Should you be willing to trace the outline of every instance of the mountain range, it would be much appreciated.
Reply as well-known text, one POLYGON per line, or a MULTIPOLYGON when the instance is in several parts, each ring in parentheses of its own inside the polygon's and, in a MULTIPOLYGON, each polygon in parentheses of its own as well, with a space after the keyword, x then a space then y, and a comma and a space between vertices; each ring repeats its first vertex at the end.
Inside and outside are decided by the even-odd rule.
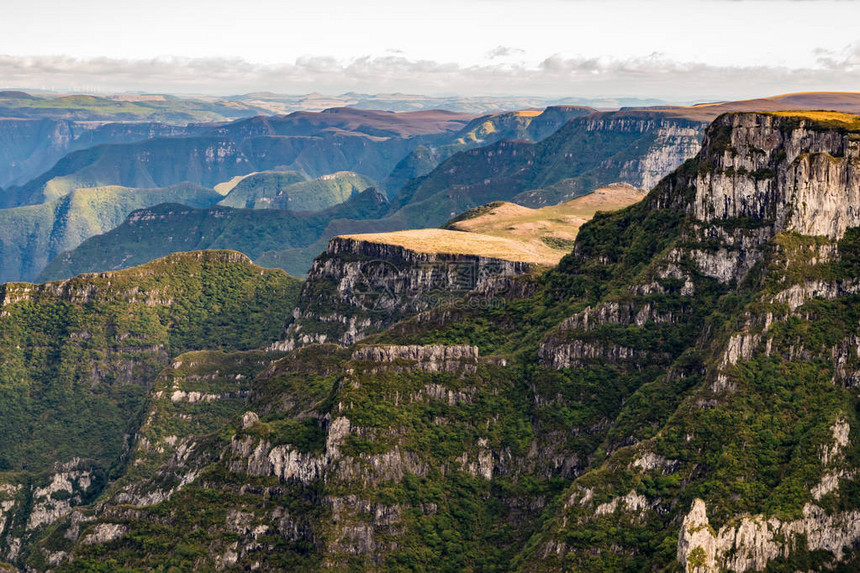
MULTIPOLYGON (((129 269, 37 285, 8 283, 0 291, 1 391, 0 556, 35 571, 184 570, 688 571, 855 571, 860 563, 857 388, 860 383, 860 214, 860 118, 844 113, 788 111, 720 114, 706 127, 700 150, 659 181, 641 201, 620 210, 599 213, 579 228, 570 252, 549 270, 489 241, 457 246, 471 232, 451 230, 333 238, 301 284, 281 271, 261 269, 236 252, 181 253, 129 269)), ((528 181, 540 181, 552 170, 527 165, 528 181)), ((450 225, 486 217, 497 205, 473 212, 450 225)), ((284 211, 228 210, 268 217, 284 211)))
MULTIPOLYGON (((336 109, 322 114, 297 113, 281 118, 257 118, 210 129, 206 137, 169 139, 155 161, 137 145, 109 146, 110 155, 98 150, 96 157, 68 158, 53 171, 24 187, 31 197, 60 193, 75 185, 114 181, 147 185, 193 177, 210 187, 215 180, 226 179, 214 185, 224 192, 251 169, 245 149, 262 157, 266 170, 278 162, 277 169, 293 169, 326 182, 322 200, 310 208, 325 208, 344 198, 343 187, 333 193, 330 171, 343 168, 376 181, 392 200, 388 212, 369 221, 344 218, 326 219, 310 243, 289 241, 261 255, 259 249, 253 249, 259 263, 282 267, 297 276, 304 275, 314 257, 338 234, 386 231, 438 226, 459 213, 494 200, 512 201, 531 207, 551 205, 620 180, 646 189, 698 150, 705 125, 718 114, 728 110, 795 108, 803 105, 860 110, 857 94, 798 94, 740 102, 602 112, 580 107, 555 107, 539 112, 503 113, 471 119, 431 113, 409 115, 336 109), (199 148, 211 144, 212 138, 230 141, 222 158, 209 162, 199 148), (275 143, 291 142, 288 155, 271 155, 275 143), (229 178, 235 157, 243 160, 239 175, 229 178), (344 156, 343 144, 333 133, 354 142, 344 156), (294 147, 303 147, 297 158, 292 155, 294 147), (402 150, 387 156, 394 146, 402 150)), ((123 268, 130 261, 143 262, 146 253, 166 254, 171 251, 163 242, 185 226, 181 219, 163 219, 166 228, 151 229, 152 244, 134 244, 124 228, 99 240, 103 246, 90 245, 87 252, 115 253, 114 257, 89 260, 81 253, 65 254, 66 268, 89 271, 123 268), (108 242, 125 246, 129 252, 119 253, 108 242)), ((258 174, 244 185, 255 185, 253 206, 276 206, 268 201, 279 193, 279 184, 258 174)), ((218 241, 220 247, 235 248, 255 242, 250 234, 231 245, 218 241)), ((237 200, 225 199, 222 205, 248 207, 248 199, 237 200)), ((161 149, 162 139, 146 142, 147 148, 161 149)), ((41 278, 66 278, 51 271, 41 278)), ((33 281, 36 274, 14 277, 33 281)), ((355 189, 372 184, 366 180, 355 189)), ((205 147, 215 156, 215 147, 205 147)), ((207 247, 203 239, 197 247, 207 247)))

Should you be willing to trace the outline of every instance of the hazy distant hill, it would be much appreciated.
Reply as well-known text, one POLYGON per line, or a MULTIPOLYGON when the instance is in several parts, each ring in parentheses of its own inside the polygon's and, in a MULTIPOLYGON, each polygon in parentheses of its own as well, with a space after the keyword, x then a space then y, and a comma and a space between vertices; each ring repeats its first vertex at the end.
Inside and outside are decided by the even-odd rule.
MULTIPOLYGON (((101 144, 135 142, 157 137, 169 137, 186 136, 205 131, 210 127, 199 125, 182 126, 164 123, 142 122, 100 123, 55 119, 0 119, 0 187, 23 184, 49 170, 67 153, 101 144)), ((2 204, 2 193, 0 193, 0 204, 2 204)))
POLYGON ((227 248, 240 251, 255 259, 266 251, 306 246, 315 242, 330 222, 339 219, 374 219, 383 215, 388 207, 385 196, 374 189, 367 189, 341 204, 320 212, 295 212, 270 209, 254 210, 217 206, 206 209, 197 209, 175 204, 164 204, 134 212, 120 225, 114 229, 85 241, 78 247, 55 258, 38 277, 39 281, 67 278, 85 272, 100 270, 116 270, 143 263, 174 252, 207 249, 227 248))
POLYGON ((78 245, 87 238, 106 232, 120 224, 134 210, 168 201, 196 207, 207 207, 217 202, 222 196, 212 190, 186 183, 165 188, 147 189, 135 189, 116 186, 78 189, 58 199, 43 204, 0 210, 0 282, 21 281, 32 281, 55 256, 78 245))
POLYGON ((444 109, 457 112, 478 114, 503 113, 511 110, 535 108, 543 108, 551 106, 583 106, 605 109, 616 109, 622 106, 644 106, 665 104, 662 100, 637 98, 584 98, 576 97, 548 98, 533 96, 465 96, 435 97, 417 94, 392 93, 388 94, 367 94, 351 92, 337 95, 314 93, 299 95, 289 95, 266 92, 255 92, 246 94, 232 96, 223 99, 268 109, 274 113, 287 113, 298 110, 319 111, 334 107, 353 107, 363 109, 395 111, 410 111, 444 109))
POLYGON ((0 91, 0 118, 43 118, 85 121, 120 121, 129 122, 152 121, 185 124, 191 122, 204 122, 223 121, 257 115, 267 110, 252 105, 235 102, 210 101, 166 95, 160 96, 111 96, 107 97, 75 94, 65 95, 34 95, 20 91, 0 91))
POLYGON ((44 174, 21 186, 7 188, 0 195, 0 206, 7 207, 38 203, 59 197, 75 188, 114 185, 133 187, 160 187, 186 181, 210 187, 239 175, 262 171, 291 169, 312 177, 343 171, 353 171, 377 180, 386 178, 398 161, 418 145, 432 144, 466 125, 474 116, 438 111, 397 114, 388 112, 337 109, 319 113, 298 112, 284 117, 259 117, 212 128, 202 134, 190 137, 157 138, 130 144, 101 145, 69 154, 44 174))
POLYGON ((377 185, 373 180, 353 172, 345 171, 321 176, 312 180, 307 180, 295 172, 266 172, 252 174, 238 182, 219 204, 224 206, 253 209, 277 209, 295 211, 320 211, 344 202, 355 194, 377 185))
MULTIPOLYGON (((551 135, 536 143, 506 140, 454 154, 426 175, 412 180, 393 199, 384 216, 376 212, 371 221, 343 216, 329 220, 320 228, 315 229, 316 237, 304 244, 290 243, 255 252, 255 261, 288 269, 300 276, 331 237, 341 234, 393 231, 414 228, 438 227, 457 214, 494 201, 512 201, 525 206, 538 207, 556 204, 614 182, 624 182, 646 190, 699 150, 701 138, 709 118, 734 107, 812 105, 827 107, 860 107, 860 94, 796 94, 757 101, 645 110, 635 109, 616 112, 601 112, 573 118, 551 135)), ((464 140, 479 141, 492 135, 497 125, 516 133, 525 129, 544 114, 534 115, 527 125, 528 114, 505 114, 466 125, 456 135, 464 140)), ((275 129, 269 121, 254 119, 230 127, 248 133, 275 129)), ((69 256, 79 262, 78 268, 99 269, 87 256, 72 252, 69 256)), ((384 124, 397 114, 372 114, 376 129, 392 129, 384 124)), ((342 111, 341 127, 362 123, 353 112, 342 111)), ((93 253, 112 239, 94 238, 90 244, 93 253)), ((409 169, 422 169, 419 146, 411 157, 415 162, 409 169)), ((146 236, 138 247, 125 242, 126 249, 147 252, 146 236)), ((305 129, 304 114, 299 114, 290 121, 305 129)), ((433 164, 432 146, 424 145, 428 157, 424 166, 433 164)), ((317 122, 326 113, 310 116, 317 122)), ((449 132, 447 145, 455 145, 449 132)), ((204 248, 206 243, 201 241, 196 248, 204 248)))
POLYGON ((545 138, 557 130, 570 119, 587 115, 596 111, 592 108, 579 106, 553 106, 542 111, 538 110, 515 111, 483 116, 475 119, 451 137, 450 141, 444 144, 435 146, 420 146, 399 162, 385 182, 385 187, 390 196, 395 195, 410 180, 429 173, 440 163, 457 152, 487 145, 505 139, 536 142, 545 138))

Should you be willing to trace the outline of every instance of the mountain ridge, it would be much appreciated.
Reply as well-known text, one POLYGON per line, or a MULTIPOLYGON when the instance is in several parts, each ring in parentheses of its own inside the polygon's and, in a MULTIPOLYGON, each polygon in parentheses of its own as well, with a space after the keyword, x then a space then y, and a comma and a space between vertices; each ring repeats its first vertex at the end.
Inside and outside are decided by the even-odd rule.
MULTIPOLYGON (((185 567, 329 570, 474 569, 508 571, 623 570, 687 571, 856 569, 860 499, 855 474, 860 447, 857 405, 860 238, 855 214, 860 132, 806 117, 737 113, 722 115, 707 129, 702 150, 658 183, 642 201, 616 212, 599 214, 579 230, 573 252, 548 272, 486 277, 478 287, 372 334, 353 347, 311 343, 284 355, 269 351, 227 355, 199 352, 179 356, 160 373, 129 456, 127 477, 109 483, 98 503, 88 505, 79 487, 64 487, 71 501, 53 527, 26 529, 28 509, 16 502, 6 509, 16 527, 2 534, 5 559, 60 571, 108 565, 133 569, 185 567), (30 553, 8 555, 26 532, 30 553)), ((349 298, 356 289, 337 290, 337 281, 354 278, 356 265, 385 265, 388 253, 365 253, 350 241, 338 241, 315 264, 332 272, 334 287, 308 282, 301 288, 318 297, 349 298)), ((31 487, 9 480, 7 487, 31 496, 43 516, 51 508, 41 492, 54 480, 78 483, 86 464, 59 466, 31 487)), ((364 317, 330 305, 311 317, 320 328, 348 326, 364 317)), ((428 277, 419 256, 394 277, 428 277)), ((297 301, 292 315, 285 311, 285 335, 306 306, 297 301)), ((297 334, 313 332, 306 322, 297 334)))

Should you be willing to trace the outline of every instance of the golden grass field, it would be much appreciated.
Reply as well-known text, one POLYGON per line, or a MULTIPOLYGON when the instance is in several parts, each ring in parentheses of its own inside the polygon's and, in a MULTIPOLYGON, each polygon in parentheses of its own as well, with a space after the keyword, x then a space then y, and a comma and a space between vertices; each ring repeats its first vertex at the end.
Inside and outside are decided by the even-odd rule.
POLYGON ((428 229, 372 234, 346 235, 348 238, 376 243, 396 245, 418 252, 433 253, 466 254, 552 266, 556 265, 569 250, 579 228, 599 211, 613 211, 633 204, 644 198, 645 192, 628 185, 615 184, 557 205, 534 210, 511 203, 502 202, 478 216, 453 223, 449 228, 456 230, 428 229))
POLYGON ((807 119, 817 122, 829 124, 836 124, 851 130, 860 130, 860 115, 830 111, 781 111, 779 112, 771 112, 771 115, 787 117, 795 117, 807 119))

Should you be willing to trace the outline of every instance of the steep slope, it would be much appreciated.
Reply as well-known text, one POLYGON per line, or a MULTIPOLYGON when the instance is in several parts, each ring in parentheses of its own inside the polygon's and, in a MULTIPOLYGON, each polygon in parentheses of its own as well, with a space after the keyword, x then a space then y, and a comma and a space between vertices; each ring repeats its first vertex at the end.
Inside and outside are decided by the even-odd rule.
POLYGON ((205 133, 191 137, 158 138, 136 143, 96 146, 67 155, 48 171, 24 185, 4 189, 5 206, 35 204, 56 198, 76 188, 112 185, 135 187, 160 187, 186 181, 210 187, 239 175, 272 170, 295 170, 312 177, 343 171, 355 171, 376 180, 384 179, 399 160, 420 144, 431 143, 463 127, 473 116, 439 111, 404 113, 336 109, 318 113, 299 112, 281 117, 258 117, 208 129, 205 133))
POLYGON ((216 203, 222 196, 209 189, 190 184, 182 184, 160 189, 131 189, 117 186, 83 189, 78 189, 57 200, 37 205, 0 210, 0 282, 33 280, 55 256, 67 250, 75 248, 88 238, 108 231, 119 225, 132 211, 170 201, 193 207, 205 208, 216 203))
POLYGON ((131 436, 136 431, 156 375, 178 354, 198 348, 237 350, 262 346, 276 337, 281 328, 281 317, 295 303, 299 282, 282 272, 257 268, 239 252, 214 252, 177 254, 141 267, 115 273, 82 276, 68 281, 38 285, 15 283, 0 285, 0 395, 0 552, 11 561, 19 557, 23 543, 77 505, 93 500, 109 480, 122 472, 131 436))
MULTIPOLYGON (((52 280, 70 277, 80 273, 128 268, 174 252, 207 249, 229 249, 238 250, 255 259, 268 251, 281 250, 287 247, 301 247, 314 243, 330 223, 341 218, 373 219, 383 215, 388 208, 384 195, 371 188, 330 209, 312 213, 271 210, 247 210, 216 206, 208 209, 197 209, 175 204, 164 204, 134 212, 120 225, 112 230, 84 241, 79 247, 57 256, 40 274, 39 280, 52 280)), ((303 261, 294 274, 304 274, 307 267, 303 261)))
POLYGON ((550 205, 620 180, 642 182, 666 173, 697 149, 702 123, 684 119, 665 119, 660 113, 646 114, 644 119, 613 119, 611 114, 604 119, 575 118, 551 136, 536 144, 513 141, 506 141, 454 155, 428 175, 412 181, 393 199, 386 216, 364 220, 341 218, 332 220, 309 245, 275 248, 258 258, 261 264, 282 267, 295 274, 304 274, 317 254, 325 249, 328 241, 338 235, 399 231, 407 229, 439 227, 456 215, 494 201, 514 201, 521 204, 539 206, 550 205), (530 181, 538 181, 547 188, 534 190, 530 181))
POLYGON ((551 263, 519 242, 508 239, 437 229, 429 229, 365 235, 339 236, 331 240, 326 251, 315 259, 283 339, 272 348, 286 351, 312 343, 352 344, 401 320, 461 297, 470 292, 488 289, 499 278, 527 274, 551 263))
MULTIPOLYGON (((387 216, 370 221, 334 219, 307 245, 274 248, 256 258, 263 264, 284 268, 297 275, 304 274, 316 255, 325 249, 328 240, 338 235, 397 231, 406 229, 439 227, 458 214, 494 201, 509 201, 532 207, 553 205, 611 183, 621 181, 647 189, 697 151, 704 125, 719 113, 734 107, 744 109, 762 106, 769 109, 784 105, 788 108, 812 101, 821 106, 842 109, 860 104, 857 94, 823 94, 790 95, 745 102, 730 102, 687 107, 668 107, 651 110, 634 109, 575 117, 552 135, 535 144, 504 140, 491 145, 455 154, 427 175, 413 180, 393 200, 387 216)), ((586 110, 548 109, 540 115, 502 114, 495 119, 507 117, 517 134, 544 120, 549 124, 586 110)), ((434 145, 418 146, 399 168, 401 175, 421 172, 439 160, 434 149, 442 148, 443 137, 434 145)), ((270 132, 274 129, 268 121, 250 120, 241 124, 244 132, 270 132)), ((489 129, 482 131, 483 119, 462 130, 475 142, 486 136, 489 129)), ((301 125, 301 115, 291 122, 301 125)), ((137 252, 135 261, 146 260, 137 252)), ((79 268, 98 269, 90 264, 79 268)), ((347 121, 343 129, 352 129, 347 121)))
MULTIPOLYGON (((55 119, 13 119, 1 118, 0 124, 0 188, 24 183, 48 170, 67 153, 105 143, 126 143, 158 137, 170 137, 193 134, 204 130, 203 126, 180 126, 154 122, 97 124, 55 119)), ((13 202, 0 190, 0 206, 9 206, 13 202)))
POLYGON ((253 209, 277 209, 295 211, 321 211, 342 203, 354 195, 375 186, 375 181, 353 172, 344 171, 325 175, 309 181, 302 178, 297 179, 295 172, 270 172, 253 174, 242 179, 219 204, 224 206, 253 209))
MULTIPOLYGON (((397 205, 415 204, 452 195, 462 201, 471 196, 504 195, 528 206, 539 206, 555 203, 612 182, 621 181, 640 187, 650 187, 662 177, 697 152, 705 122, 672 117, 660 112, 631 112, 593 114, 571 120, 551 136, 535 144, 504 142, 459 154, 441 165, 426 177, 411 182, 397 198, 397 205)), ((451 204, 452 199, 447 199, 444 204, 451 204)))
POLYGON ((476 118, 455 135, 446 144, 435 146, 419 146, 397 164, 385 182, 385 188, 390 197, 396 195, 405 184, 412 179, 428 174, 443 161, 458 152, 491 144, 504 139, 538 142, 550 135, 572 118, 587 115, 596 111, 592 108, 577 106, 552 106, 540 111, 518 111, 502 113, 476 118))
MULTIPOLYGON (((150 405, 151 422, 132 448, 141 471, 116 484, 100 501, 64 520, 33 554, 68 571, 100 564, 141 569, 178 567, 331 570, 667 570, 857 570, 860 509, 855 477, 859 453, 857 408, 860 238, 858 214, 860 127, 853 116, 728 114, 709 127, 700 153, 659 184, 645 200, 621 211, 598 216, 579 231, 574 252, 546 274, 489 280, 485 287, 400 323, 352 348, 313 344, 259 369, 253 380, 227 377, 229 362, 194 354, 163 374, 163 390, 150 405), (224 403, 231 422, 214 432, 209 409, 190 410, 191 391, 224 399, 249 390, 245 404, 224 403)), ((245 371, 259 357, 231 358, 237 373, 245 371)))

